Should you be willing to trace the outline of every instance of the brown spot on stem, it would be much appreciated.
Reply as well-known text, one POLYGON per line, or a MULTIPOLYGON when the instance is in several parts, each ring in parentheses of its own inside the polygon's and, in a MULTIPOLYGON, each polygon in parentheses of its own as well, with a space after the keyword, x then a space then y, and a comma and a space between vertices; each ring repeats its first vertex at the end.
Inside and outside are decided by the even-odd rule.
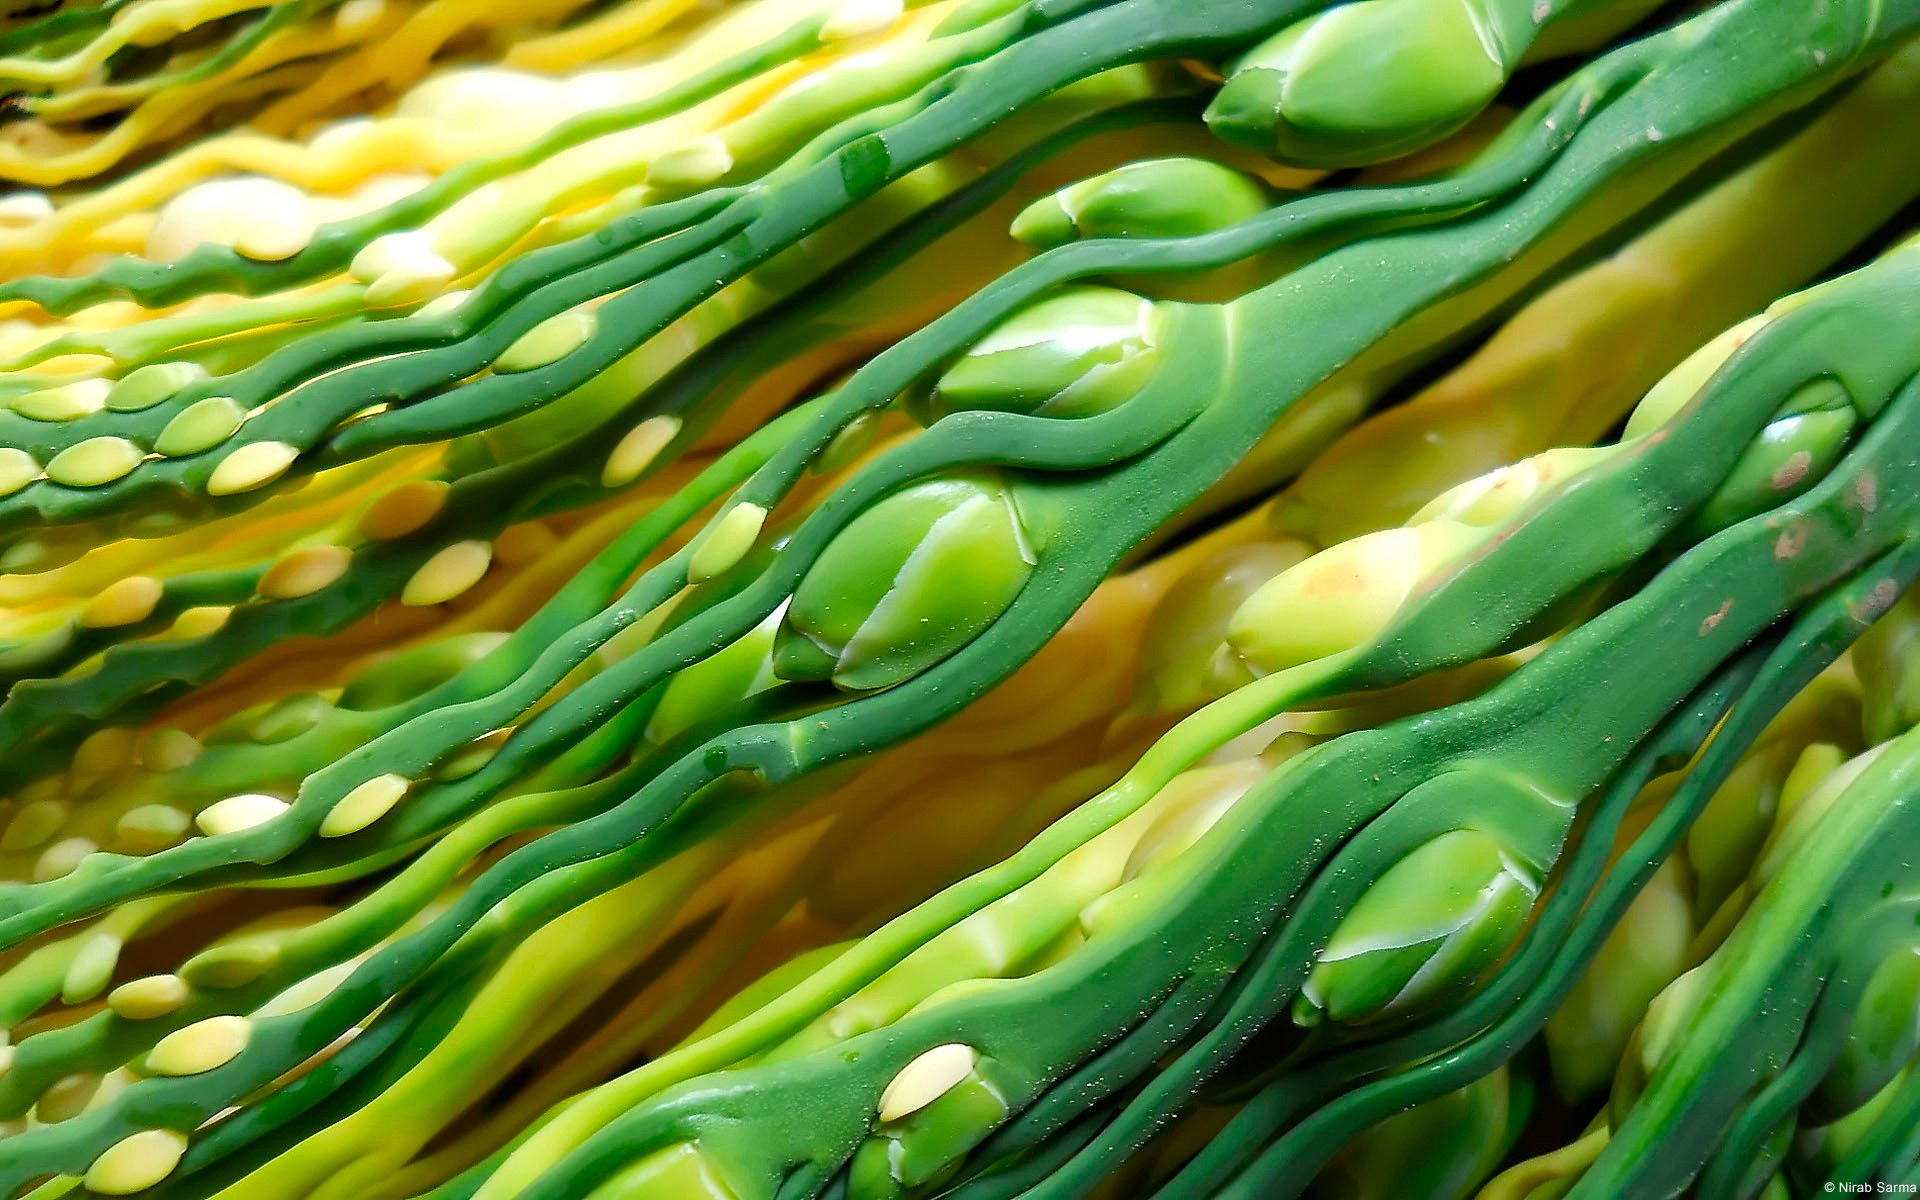
POLYGON ((1717 610, 1710 614, 1702 620, 1699 630, 1700 636, 1706 636, 1713 632, 1723 622, 1730 612, 1733 605, 1733 599, 1729 598, 1722 601, 1717 610))
POLYGON ((1889 578, 1878 581, 1863 599, 1855 616, 1861 624, 1871 623, 1889 610, 1898 599, 1900 589, 1895 580, 1889 578))
POLYGON ((1863 512, 1870 514, 1877 510, 1878 500, 1877 476, 1872 470, 1862 474, 1853 485, 1853 494, 1858 505, 1863 512))
POLYGON ((1774 546, 1774 556, 1777 561, 1785 561, 1798 555, 1805 546, 1807 536, 1805 526, 1795 523, 1782 530, 1776 539, 1774 546))
POLYGON ((1804 449, 1796 451, 1779 467, 1770 475, 1770 482, 1776 490, 1787 490, 1800 484, 1808 475, 1812 461, 1810 452, 1804 449))

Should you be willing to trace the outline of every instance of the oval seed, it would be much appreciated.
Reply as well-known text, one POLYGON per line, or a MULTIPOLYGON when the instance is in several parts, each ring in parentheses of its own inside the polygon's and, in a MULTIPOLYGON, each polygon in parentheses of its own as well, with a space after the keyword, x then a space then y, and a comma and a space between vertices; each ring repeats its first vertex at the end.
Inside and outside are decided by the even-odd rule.
POLYGON ((352 560, 351 553, 344 547, 335 545, 308 546, 293 551, 276 562, 263 574, 257 586, 258 594, 267 599, 284 600, 300 598, 322 590, 340 579, 347 572, 352 560))
POLYGON ((276 208, 259 214, 235 234, 233 246, 236 253, 251 260, 265 262, 283 261, 303 251, 311 242, 316 227, 307 212, 276 208))
POLYGON ((388 773, 367 780, 355 787, 332 808, 320 826, 320 836, 330 838, 349 835, 367 827, 389 812, 408 791, 410 784, 406 777, 395 773, 388 773))
POLYGON ((57 799, 41 799, 23 806, 13 818, 0 838, 0 849, 11 851, 31 849, 45 843, 65 825, 69 811, 67 803, 57 799))
POLYGON ((231 608, 224 606, 197 606, 183 611, 175 620, 169 632, 173 637, 185 640, 193 640, 209 636, 223 627, 231 614, 231 608))
POLYGON ((218 836, 239 832, 265 823, 285 813, 290 807, 288 803, 276 797, 259 793, 243 793, 220 800, 198 813, 194 821, 207 835, 218 836))
POLYGON ((375 239, 355 255, 348 271, 354 278, 366 284, 365 299, 370 306, 379 307, 425 301, 457 275, 458 269, 439 253, 429 236, 422 229, 390 233, 375 239))
POLYGON ((741 503, 729 510, 707 536, 694 547, 688 562, 688 579, 690 583, 699 583, 717 576, 737 564, 751 549, 760 532, 768 511, 757 504, 741 503))
POLYGON ((494 556, 497 561, 512 567, 523 566, 537 561, 560 545, 560 538, 539 521, 530 521, 504 529, 494 542, 494 556))
POLYGON ((14 447, 2 447, 0 451, 0 496, 11 495, 41 476, 41 466, 29 453, 14 447))
POLYGON ((148 1055, 147 1066, 155 1075, 182 1076, 199 1074, 225 1065, 245 1049, 251 1035, 251 1023, 246 1017, 228 1015, 209 1018, 175 1031, 160 1040, 148 1055))
POLYGON ((250 443, 238 448, 221 461, 208 480, 206 489, 210 495, 224 496, 253 490, 272 482, 284 474, 297 458, 299 451, 293 446, 283 442, 268 441, 250 443))
POLYGON ((199 741, 183 730, 175 728, 164 728, 151 733, 139 749, 137 760, 142 767, 155 772, 164 772, 182 769, 197 760, 203 749, 199 741))
POLYGON ((151 853, 176 845, 187 837, 192 825, 192 819, 185 811, 168 804, 149 804, 136 807, 123 814, 116 825, 116 846, 130 853, 140 854, 151 853))
POLYGON ((174 417, 164 428, 155 443, 155 450, 162 455, 178 457, 201 453, 224 441, 239 429, 247 415, 235 400, 223 395, 200 399, 174 417))
POLYGON ((734 164, 734 155, 719 136, 705 135, 684 146, 662 153, 647 169, 644 182, 651 187, 670 190, 706 187, 731 170, 734 164))
POLYGON ((844 0, 823 22, 819 36, 823 42, 851 39, 883 31, 901 18, 904 12, 904 0, 844 0))
POLYGON ((413 317, 423 319, 435 319, 450 315, 459 309, 472 294, 471 290, 461 289, 444 293, 426 302, 413 312, 413 317))
POLYGON ((878 1107, 878 1119, 882 1122, 897 1121, 929 1105, 963 1081, 975 1068, 978 1056, 972 1047, 957 1042, 931 1048, 914 1059, 896 1075, 883 1092, 878 1107))
POLYGON ((185 1003, 189 995, 188 985, 178 975, 160 974, 133 980, 119 986, 108 995, 107 1005, 116 1015, 129 1020, 147 1020, 157 1018, 175 1011, 185 1003))
POLYGON ((326 696, 317 692, 305 692, 286 697, 274 703, 252 720, 245 734, 252 741, 263 744, 272 744, 289 740, 310 731, 331 711, 333 706, 326 696))
POLYGON ((444 547, 417 570, 404 587, 401 598, 402 605, 418 607, 442 603, 457 597, 479 582, 491 564, 492 548, 487 541, 469 540, 444 547))
POLYGON ((61 451, 46 467, 46 474, 53 481, 70 487, 97 487, 116 481, 134 470, 144 456, 144 452, 127 439, 115 436, 101 436, 82 441, 61 451))
POLYGON ((161 207, 146 238, 145 257, 166 263, 182 259, 205 244, 230 246, 242 256, 273 262, 299 252, 312 237, 314 224, 307 195, 287 182, 255 174, 212 179, 180 191, 161 207))
POLYGON ((123 944, 119 938, 109 933, 96 932, 83 943, 69 963, 61 984, 61 1002, 71 1005, 81 1003, 94 997, 110 983, 123 944))
POLYGON ((612 488, 624 486, 638 478, 679 433, 683 423, 678 417, 659 415, 641 422, 628 432, 615 447, 608 459, 601 476, 602 487, 612 488))
POLYGON ((55 208, 50 198, 43 191, 17 191, 0 199, 0 227, 17 228, 29 226, 54 215, 55 208))
POLYGON ((77 868, 82 860, 99 849, 98 845, 88 838, 76 836, 61 840, 48 847, 34 864, 33 875, 35 882, 45 882, 65 876, 77 868))
POLYGON ((113 583, 96 595, 83 609, 78 619, 80 626, 87 628, 110 628, 134 624, 145 620, 151 615, 164 593, 164 585, 151 576, 131 576, 113 583))
POLYGON ((359 523, 359 533, 375 541, 392 540, 412 534, 430 523, 442 510, 451 486, 442 480, 415 480, 398 485, 375 500, 362 516, 359 523))
POLYGON ((35 1119, 44 1124, 56 1124, 80 1115, 94 1098, 100 1088, 101 1076, 88 1073, 77 1073, 62 1077, 46 1089, 37 1100, 33 1109, 35 1119))
POLYGON ((878 417, 873 411, 865 411, 858 414, 837 432, 818 453, 810 464, 810 470, 817 475, 829 474, 851 463, 871 447, 878 433, 880 422, 878 417))
POLYGON ((493 369, 496 374, 509 374, 531 370, 551 364, 576 350, 593 335, 597 327, 597 317, 592 313, 576 309, 560 313, 534 326, 508 347, 494 362, 493 369))
POLYGON ((111 1196, 130 1195, 151 1187, 166 1178, 178 1164, 188 1144, 186 1136, 173 1131, 156 1129, 142 1131, 119 1141, 94 1160, 85 1173, 84 1184, 92 1192, 111 1196))
POLYGON ((8 406, 18 413, 33 420, 52 422, 66 422, 100 411, 113 386, 112 381, 99 378, 90 378, 38 390, 15 397, 8 406))
POLYGON ((135 369, 113 385, 105 399, 105 408, 117 412, 141 411, 165 401, 190 384, 207 377, 207 371, 197 364, 186 362, 154 363, 135 369))
POLYGON ((136 742, 134 730, 112 727, 99 730, 85 738, 75 750, 72 767, 75 773, 81 775, 103 775, 119 768, 131 761, 136 742))
POLYGON ((255 982, 278 964, 281 954, 279 943, 262 938, 250 938, 208 948, 180 965, 179 974, 190 984, 197 987, 224 989, 242 987, 255 982))

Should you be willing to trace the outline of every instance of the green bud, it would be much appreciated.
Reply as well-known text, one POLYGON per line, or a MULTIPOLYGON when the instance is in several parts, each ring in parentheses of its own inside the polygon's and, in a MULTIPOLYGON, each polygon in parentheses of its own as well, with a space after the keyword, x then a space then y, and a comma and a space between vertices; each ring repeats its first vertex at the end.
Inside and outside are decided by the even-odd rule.
POLYGON ((185 362, 167 362, 147 365, 136 369, 114 384, 105 399, 105 406, 110 410, 118 412, 140 411, 161 403, 189 385, 207 377, 207 371, 197 364, 185 362))
POLYGON ((649 1154, 621 1170, 594 1192, 594 1196, 670 1196, 680 1200, 739 1200, 738 1194, 723 1182, 721 1174, 695 1142, 680 1142, 649 1154))
POLYGON ((103 486, 123 478, 138 466, 144 453, 130 440, 115 436, 102 436, 84 440, 61 451, 45 466, 48 478, 63 485, 79 488, 103 486))
POLYGON ((1258 543, 1225 549, 1196 564, 1162 598, 1150 616, 1141 640, 1139 675, 1143 702, 1156 712, 1193 710, 1209 699, 1208 670, 1213 657, 1226 637, 1229 621, 1251 595, 1276 576, 1305 560, 1308 551, 1304 543, 1288 541, 1258 543))
POLYGON ((1495 97, 1505 82, 1511 60, 1532 34, 1519 26, 1528 8, 1507 0, 1363 0, 1336 6, 1295 23, 1258 46, 1237 61, 1204 116, 1210 128, 1223 139, 1298 165, 1318 167, 1360 166, 1402 156, 1436 142, 1466 124, 1495 97))
POLYGON ((1010 487, 995 473, 973 472, 928 479, 891 494, 855 518, 823 551, 797 587, 774 644, 774 673, 788 680, 825 680, 850 690, 880 689, 904 682, 958 651, 997 619, 1024 586, 1036 561, 1010 487))
POLYGON ((306 692, 290 696, 259 713, 246 727, 244 739, 260 744, 275 744, 293 739, 313 729, 334 708, 327 697, 320 692, 306 692))
POLYGON ((1806 490, 1824 476, 1841 455, 1859 419, 1844 390, 1832 380, 1822 380, 1796 397, 1796 401, 1825 397, 1830 403, 1789 412, 1770 422, 1740 456, 1731 472, 1690 521, 1698 537, 1773 508, 1806 490))
POLYGON ((506 640, 507 634, 497 632, 479 632, 438 639, 385 656, 358 673, 339 695, 339 708, 365 711, 399 705, 443 684, 463 670, 484 658, 506 640))
POLYGON ((1528 917, 1539 883, 1526 868, 1508 858, 1499 839, 1481 830, 1461 829, 1438 836, 1395 863, 1360 897, 1320 954, 1295 1006, 1295 1023, 1311 1026, 1324 1017, 1340 1023, 1374 1020, 1422 1007, 1473 985, 1504 953, 1528 917))
POLYGON ((1174 157, 1137 161, 1067 187, 1030 204, 1011 224, 1013 238, 1042 250, 1084 238, 1165 238, 1205 234, 1249 219, 1267 210, 1271 200, 1263 183, 1229 167, 1204 158, 1174 157))
POLYGON ((1527 1094, 1513 1087, 1504 1066, 1466 1086, 1418 1105, 1370 1127, 1345 1146, 1316 1180, 1310 1195, 1327 1200, 1398 1200, 1405 1198, 1440 1200, 1471 1195, 1505 1154, 1524 1121, 1527 1094))
POLYGON ((1695 930, 1691 904, 1675 861, 1669 860, 1649 880, 1545 1027, 1545 1039, 1556 1089, 1568 1102, 1579 1102, 1603 1089, 1611 1078, 1635 1027, 1651 1000, 1684 969, 1695 930))
POLYGON ((1367 644, 1387 629, 1421 582, 1455 561, 1484 536, 1483 532, 1451 520, 1436 520, 1413 526, 1377 531, 1332 546, 1278 575, 1254 592, 1235 613, 1228 624, 1225 653, 1215 662, 1215 684, 1227 688, 1246 681, 1240 674, 1269 674, 1367 644))
POLYGON ((224 441, 237 431, 246 418, 246 413, 233 399, 226 397, 207 397, 196 402, 174 417, 164 428, 155 443, 155 450, 165 456, 181 457, 200 453, 224 441))
POLYGON ((1624 1121, 1645 1090, 1647 1083, 1675 1048, 1719 976, 1717 960, 1711 958, 1676 977, 1651 1001, 1622 1054, 1608 1101, 1613 1126, 1624 1121))
POLYGON ((1920 1046, 1920 945, 1899 946, 1878 965, 1858 1003, 1843 1052, 1811 1099, 1810 1107, 1822 1118, 1840 1117, 1863 1106, 1906 1066, 1920 1046))
POLYGON ((1910 589, 1891 610, 1877 620, 1862 636, 1850 656, 1859 679, 1867 738, 1876 743, 1894 738, 1920 724, 1920 589, 1910 589))
POLYGON ((1914 1067, 1910 1063, 1901 1069, 1868 1101, 1836 1120, 1808 1130, 1794 1147, 1794 1158, 1804 1169, 1805 1174, 1815 1177, 1828 1174, 1853 1156, 1863 1143, 1876 1132, 1876 1128, 1897 1099, 1914 1067))
POLYGON ((1074 286, 1021 310, 973 346, 938 379, 929 395, 913 404, 929 420, 950 412, 976 410, 1007 411, 1068 418, 1097 415, 1127 401, 1144 386, 1158 363, 1159 322, 1153 302, 1120 289, 1074 286))
POLYGON ((960 1163, 964 1156, 1004 1122, 1010 1110, 1004 1098, 976 1073, 971 1073, 924 1107, 897 1121, 884 1123, 881 1132, 866 1141, 855 1157, 848 1192, 849 1200, 867 1200, 911 1194, 943 1181, 960 1163))
POLYGON ((668 683, 647 725, 646 739, 660 744, 711 718, 723 714, 742 701, 777 682, 773 673, 772 651, 783 610, 777 610, 753 630, 707 658, 680 671, 668 683))
POLYGON ((1780 876, 1808 843, 1823 818, 1834 809, 1844 793, 1888 747, 1885 743, 1834 767, 1828 749, 1810 746, 1784 785, 1774 824, 1752 870, 1752 881, 1758 889, 1780 876))
POLYGON ((1683 410, 1731 358, 1772 320, 1772 316, 1762 314, 1750 318, 1724 331, 1686 357, 1649 390, 1629 415, 1621 440, 1633 440, 1651 433, 1683 410))

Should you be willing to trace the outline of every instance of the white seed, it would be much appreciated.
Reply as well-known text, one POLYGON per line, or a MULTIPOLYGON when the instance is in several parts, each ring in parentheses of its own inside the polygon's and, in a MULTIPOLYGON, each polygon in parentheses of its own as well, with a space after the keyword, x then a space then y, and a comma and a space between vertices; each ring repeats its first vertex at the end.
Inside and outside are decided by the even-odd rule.
POLYGON ((424 527, 436 517, 444 506, 451 485, 441 480, 414 480, 396 486, 375 500, 360 518, 358 531, 369 539, 379 541, 391 540, 406 536, 424 527))
POLYGON ((0 835, 0 850, 15 851, 31 849, 44 843, 64 827, 69 815, 69 806, 60 799, 48 797, 34 800, 23 805, 0 835))
POLYGON ((964 1080, 976 1067, 978 1056, 972 1047, 958 1043, 950 1043, 932 1048, 914 1059, 896 1075, 883 1092, 878 1107, 878 1119, 883 1122, 899 1120, 931 1104, 964 1080))
POLYGON ((103 930, 96 930, 83 941, 73 956, 62 978, 61 989, 62 1002, 69 1005, 78 1004, 91 999, 108 985, 116 968, 123 943, 119 937, 103 930))
POLYGON ((251 442, 238 448, 220 462, 208 480, 206 487, 209 495, 222 496, 251 491, 274 481, 284 474, 297 458, 299 452, 294 446, 276 441, 251 442))
POLYGON ((443 603, 460 595, 479 582, 491 564, 492 548, 487 541, 470 539, 444 547, 418 569, 404 587, 401 598, 402 605, 417 607, 443 603))
POLYGON ((690 583, 699 583, 717 576, 737 564, 751 549, 760 532, 768 511, 757 504, 741 503, 731 508, 711 531, 694 546, 688 560, 688 579, 690 583))
POLYGON ((33 877, 36 882, 45 882, 65 876, 77 868, 83 859, 98 850, 98 845, 88 838, 75 836, 61 840, 48 847, 36 861, 33 871, 33 877))
POLYGON ((170 1033, 156 1044, 147 1059, 147 1066, 154 1074, 168 1076, 194 1075, 215 1069, 230 1061, 245 1049, 251 1034, 251 1023, 246 1017, 228 1015, 209 1018, 170 1033))
POLYGON ((722 139, 713 135, 704 135, 681 147, 665 152, 649 166, 645 178, 649 186, 671 188, 701 187, 712 183, 734 167, 734 158, 730 149, 722 139))
POLYGON ((131 762, 137 739, 132 729, 110 727, 96 731, 85 738, 75 750, 72 768, 76 774, 86 776, 104 775, 131 762))
POLYGON ((904 12, 904 0, 844 0, 822 24, 820 35, 822 41, 844 40, 880 32, 899 20, 904 12))
POLYGON ((336 28, 343 33, 361 33, 377 21, 387 10, 386 0, 347 0, 336 12, 334 19, 336 28))
POLYGON ((56 1124, 69 1120, 83 1112, 99 1090, 101 1076, 89 1073, 78 1073, 65 1076, 48 1086, 37 1099, 33 1108, 33 1119, 43 1124, 56 1124))
POLYGON ((151 615, 164 593, 164 586, 159 580, 149 576, 130 576, 113 583, 94 596, 83 609, 78 619, 81 626, 88 628, 110 628, 138 623, 151 615))
POLYGON ((315 226, 308 196, 288 183, 260 176, 244 176, 206 181, 182 191, 161 208, 147 236, 146 257, 162 262, 178 261, 203 244, 225 245, 248 257, 274 262, 301 251, 311 239, 315 226))
POLYGON ((9 495, 18 491, 41 477, 42 469, 38 461, 24 451, 14 447, 0 447, 0 496, 9 495))
POLYGON ((274 563, 262 576, 257 586, 258 593, 264 598, 280 600, 296 599, 318 592, 338 581, 347 572, 352 560, 351 552, 344 547, 336 545, 307 546, 293 551, 274 563))
POLYGON ((329 812, 320 826, 320 836, 329 838, 345 836, 358 832, 378 820, 393 808, 408 791, 410 783, 406 777, 395 773, 388 773, 366 780, 347 793, 329 812))
POLYGON ((255 827, 278 817, 289 809, 290 805, 277 797, 258 793, 244 793, 225 798, 212 804, 196 815, 195 822, 205 834, 219 836, 238 832, 255 827))
POLYGON ((494 560, 510 567, 519 567, 538 561, 560 544, 560 538, 540 521, 531 521, 508 527, 494 542, 494 560))
POLYGON ((471 289, 457 289, 437 296, 423 304, 414 312, 413 316, 424 319, 435 319, 449 315, 458 310, 472 294, 471 289))
POLYGON ((136 807, 123 814, 116 825, 115 850, 133 854, 150 854, 177 844, 185 839, 192 829, 192 820, 184 810, 166 804, 149 804, 136 807))
POLYGON ((83 1184, 92 1192, 113 1196, 129 1195, 148 1189, 165 1179, 178 1164, 189 1143, 185 1136, 172 1130, 144 1130, 123 1139, 101 1154, 86 1171, 83 1184))
POLYGON ((54 215, 55 207, 52 202, 44 193, 37 191, 18 191, 0 199, 0 228, 14 229, 29 226, 54 215))
POLYGON ((177 1010, 188 1000, 189 988, 177 975, 161 974, 133 980, 116 987, 108 996, 107 1005, 116 1015, 129 1020, 145 1020, 157 1018, 177 1010))
POLYGON ((11 402, 10 407, 30 419, 53 422, 69 421, 101 411, 113 387, 113 380, 95 377, 82 379, 20 395, 11 402))
POLYGON ((169 631, 172 636, 182 640, 194 640, 210 636, 224 626, 231 614, 231 608, 224 606, 198 606, 183 611, 175 620, 169 631))
POLYGON ((137 756, 138 764, 151 771, 164 772, 182 769, 197 760, 203 750, 201 743, 190 734, 178 728, 162 728, 151 733, 142 745, 137 756))
POLYGON ((387 234, 373 240, 355 256, 349 268, 351 276, 367 285, 366 300, 375 307, 428 300, 457 275, 455 266, 441 255, 428 234, 422 230, 406 230, 387 234))
POLYGON ((642 421, 625 435, 610 454, 601 476, 602 486, 609 488, 622 487, 636 479, 649 468, 659 454, 678 434, 682 426, 680 418, 661 414, 642 421))

